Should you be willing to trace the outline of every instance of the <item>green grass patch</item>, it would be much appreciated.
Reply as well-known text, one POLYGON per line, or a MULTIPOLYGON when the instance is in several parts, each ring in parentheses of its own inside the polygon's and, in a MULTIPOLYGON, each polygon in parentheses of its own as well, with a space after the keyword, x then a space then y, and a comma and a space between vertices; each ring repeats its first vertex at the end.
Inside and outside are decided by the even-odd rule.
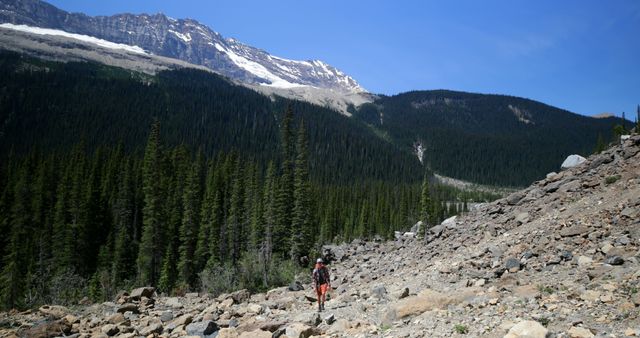
POLYGON ((454 326, 454 332, 455 332, 459 334, 467 334, 469 331, 467 326, 463 324, 457 324, 455 325, 454 326))

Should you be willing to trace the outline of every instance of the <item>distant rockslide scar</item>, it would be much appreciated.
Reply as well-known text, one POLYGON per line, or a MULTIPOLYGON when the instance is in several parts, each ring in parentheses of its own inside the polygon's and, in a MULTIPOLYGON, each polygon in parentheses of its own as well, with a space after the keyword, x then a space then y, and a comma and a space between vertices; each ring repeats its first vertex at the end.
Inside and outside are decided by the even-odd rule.
POLYGON ((31 311, 0 314, 0 336, 66 337, 290 337, 445 337, 454 336, 487 337, 631 337, 640 335, 640 136, 633 135, 622 144, 588 158, 585 162, 537 182, 526 189, 484 206, 445 225, 432 228, 423 239, 403 238, 388 242, 355 240, 351 243, 325 247, 325 254, 332 256, 332 291, 324 312, 317 314, 311 287, 303 282, 294 288, 283 287, 256 295, 243 290, 215 297, 193 293, 182 297, 159 297, 153 288, 140 288, 122 294, 112 302, 69 308, 50 305, 31 311))

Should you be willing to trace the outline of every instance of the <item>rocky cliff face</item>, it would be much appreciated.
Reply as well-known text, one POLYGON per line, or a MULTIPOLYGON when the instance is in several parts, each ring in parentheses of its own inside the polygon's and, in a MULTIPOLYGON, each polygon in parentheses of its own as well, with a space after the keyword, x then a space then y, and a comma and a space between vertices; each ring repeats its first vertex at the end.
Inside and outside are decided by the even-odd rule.
POLYGON ((173 19, 162 14, 148 15, 121 14, 117 15, 92 17, 82 14, 66 12, 39 0, 0 0, 0 23, 8 23, 63 30, 67 32, 91 36, 118 43, 140 47, 153 54, 181 60, 206 67, 242 83, 285 89, 304 87, 327 89, 340 93, 351 94, 366 92, 354 79, 335 68, 319 60, 302 61, 290 60, 271 55, 265 51, 241 43, 233 39, 225 38, 208 27, 190 19, 173 19))
POLYGON ((388 242, 357 240, 349 244, 326 247, 325 251, 332 259, 333 290, 324 312, 317 313, 310 284, 303 283, 275 289, 263 294, 250 294, 245 290, 218 296, 189 294, 184 297, 157 297, 151 288, 137 289, 110 302, 71 309, 53 306, 20 313, 2 313, 0 319, 2 336, 24 335, 50 337, 63 333, 82 337, 97 336, 135 337, 140 336, 181 337, 185 335, 207 337, 441 337, 464 335, 475 337, 617 337, 640 335, 640 135, 634 135, 623 144, 591 157, 578 166, 548 177, 503 199, 484 206, 465 216, 430 229, 425 239, 400 239, 388 242))

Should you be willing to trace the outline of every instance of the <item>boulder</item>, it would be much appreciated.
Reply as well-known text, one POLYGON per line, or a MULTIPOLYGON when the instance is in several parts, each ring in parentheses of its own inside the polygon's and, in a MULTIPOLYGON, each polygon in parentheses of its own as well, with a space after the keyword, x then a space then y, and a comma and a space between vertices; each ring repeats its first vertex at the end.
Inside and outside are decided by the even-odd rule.
POLYGON ((203 321, 201 322, 191 323, 187 325, 185 329, 188 335, 195 336, 205 336, 210 334, 216 331, 218 327, 215 322, 211 321, 203 321))
POLYGON ((125 322, 126 319, 123 314, 118 312, 112 315, 107 318, 107 322, 117 325, 118 324, 125 322))
POLYGON ((239 337, 236 329, 234 328, 223 328, 219 330, 217 335, 216 338, 237 338, 239 337))
POLYGON ((164 300, 164 304, 169 307, 176 309, 184 308, 183 307, 183 305, 178 297, 169 297, 165 299, 164 300))
POLYGON ((566 228, 563 228, 560 232, 561 237, 569 237, 586 234, 589 233, 590 229, 589 227, 580 225, 577 225, 566 228))
POLYGON ((236 291, 230 294, 230 298, 234 299, 234 303, 239 304, 247 301, 250 299, 251 295, 249 291, 245 289, 241 289, 243 290, 236 291))
POLYGON ((147 336, 155 334, 159 334, 163 332, 163 328, 162 324, 158 323, 150 323, 150 324, 146 326, 141 328, 138 330, 141 336, 147 336))
POLYGON ((456 222, 457 216, 453 216, 444 220, 441 224, 443 226, 447 228, 452 228, 456 226, 456 222))
POLYGON ((418 315, 430 310, 439 309, 446 309, 449 305, 459 303, 465 299, 475 296, 477 288, 466 288, 447 295, 441 293, 430 289, 426 289, 422 291, 416 296, 407 297, 388 307, 384 315, 383 320, 383 324, 390 324, 395 321, 406 317, 418 315))
POLYGON ((25 331, 20 336, 35 338, 42 338, 57 337, 61 335, 61 333, 66 334, 70 334, 72 326, 65 320, 55 320, 57 321, 48 322, 40 324, 29 329, 25 331))
POLYGON ((579 155, 573 154, 575 155, 570 155, 565 159, 561 165, 561 170, 565 170, 579 165, 585 162, 586 160, 587 159, 579 155))
POLYGON ((521 267, 520 260, 519 260, 515 258, 511 257, 507 259, 505 263, 505 268, 510 272, 515 272, 519 271, 521 267))
POLYGON ((101 329, 101 332, 107 335, 108 336, 112 336, 116 335, 120 331, 118 327, 116 325, 110 324, 106 324, 108 325, 104 325, 101 329))
POLYGON ((618 256, 610 256, 612 257, 608 257, 605 261, 606 264, 613 265, 620 265, 624 264, 624 260, 622 257, 618 256))
POLYGON ((311 327, 307 325, 300 323, 292 323, 285 328, 285 335, 289 338, 307 338, 311 336, 316 334, 315 330, 311 327))
POLYGON ((272 333, 268 331, 264 331, 259 329, 249 332, 244 332, 240 334, 239 338, 270 338, 272 337, 272 333))
POLYGON ((120 313, 131 312, 135 313, 139 313, 139 309, 137 305, 132 303, 126 303, 117 308, 117 312, 120 313))
POLYGON ((375 297, 379 299, 385 299, 387 296, 387 291, 384 285, 378 285, 372 288, 371 294, 375 297))
POLYGON ((593 259, 589 257, 585 256, 579 256, 577 260, 578 266, 583 267, 587 267, 593 264, 593 259))
POLYGON ((506 198, 506 202, 510 205, 515 205, 519 202, 525 197, 525 193, 521 191, 519 191, 511 194, 506 198))
POLYGON ((39 308, 39 311, 45 315, 58 319, 65 317, 68 313, 69 311, 66 307, 57 305, 44 305, 39 308))
POLYGON ((548 330, 537 321, 521 321, 521 322, 512 327, 509 331, 503 338, 545 338, 548 332, 548 330))
POLYGON ((301 282, 297 281, 296 281, 289 284, 288 289, 290 291, 300 291, 304 290, 304 287, 303 287, 301 282))
POLYGON ((568 331, 570 337, 573 338, 588 338, 595 337, 595 336, 591 331, 587 329, 582 327, 578 327, 574 326, 568 331))
POLYGON ((155 288, 151 287, 141 287, 135 289, 131 291, 130 296, 131 299, 138 300, 143 297, 152 298, 154 294, 155 290, 155 288))

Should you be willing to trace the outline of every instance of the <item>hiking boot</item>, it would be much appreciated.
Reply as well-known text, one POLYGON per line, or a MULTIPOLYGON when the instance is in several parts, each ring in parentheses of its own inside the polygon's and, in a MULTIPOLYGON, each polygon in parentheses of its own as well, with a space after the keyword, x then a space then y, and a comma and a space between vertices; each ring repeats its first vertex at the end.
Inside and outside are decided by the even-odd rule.
POLYGON ((323 308, 323 307, 320 303, 318 306, 318 312, 322 312, 323 308))
POLYGON ((324 311, 325 309, 324 302, 321 306, 321 310, 324 311))

